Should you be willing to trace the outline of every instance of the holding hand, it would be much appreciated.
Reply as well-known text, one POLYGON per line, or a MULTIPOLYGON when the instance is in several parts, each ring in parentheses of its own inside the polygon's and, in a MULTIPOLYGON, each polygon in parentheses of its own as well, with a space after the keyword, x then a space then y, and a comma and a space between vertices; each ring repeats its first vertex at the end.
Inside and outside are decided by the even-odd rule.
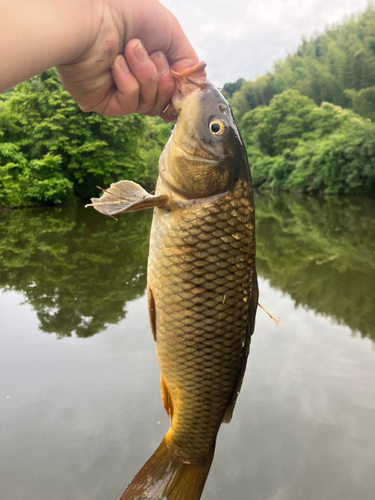
POLYGON ((174 91, 174 82, 169 69, 180 71, 197 63, 198 58, 174 16, 156 0, 63 0, 42 0, 36 1, 20 0, 12 10, 6 0, 0 0, 0 11, 6 14, 0 18, 0 45, 10 49, 0 52, 0 67, 6 70, 0 72, 0 90, 5 89, 52 66, 56 67, 62 83, 84 111, 94 111, 103 115, 114 116, 132 113, 144 113, 152 116, 161 115, 167 122, 174 119, 172 105, 162 114, 174 91))

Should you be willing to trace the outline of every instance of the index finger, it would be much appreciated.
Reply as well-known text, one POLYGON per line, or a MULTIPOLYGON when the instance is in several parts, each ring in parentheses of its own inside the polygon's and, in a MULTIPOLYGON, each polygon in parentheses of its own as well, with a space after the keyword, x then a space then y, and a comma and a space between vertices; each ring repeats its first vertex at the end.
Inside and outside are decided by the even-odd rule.
POLYGON ((140 3, 135 2, 134 7, 136 12, 135 17, 135 21, 129 24, 125 43, 134 38, 141 39, 148 54, 161 51, 165 54, 169 63, 176 72, 192 66, 199 62, 197 55, 175 16, 166 8, 157 1, 151 4, 153 8, 147 11, 140 9, 140 3))

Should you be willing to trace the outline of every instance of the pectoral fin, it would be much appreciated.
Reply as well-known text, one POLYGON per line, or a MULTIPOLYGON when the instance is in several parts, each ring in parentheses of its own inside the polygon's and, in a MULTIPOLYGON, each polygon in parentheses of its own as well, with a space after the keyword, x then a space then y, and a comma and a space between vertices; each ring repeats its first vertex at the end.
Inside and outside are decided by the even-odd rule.
POLYGON ((100 213, 113 217, 113 215, 126 212, 137 211, 149 208, 160 207, 167 204, 168 200, 168 195, 162 195, 156 196, 150 194, 140 186, 134 182, 126 180, 111 184, 110 188, 103 190, 105 194, 100 198, 91 198, 92 203, 85 206, 92 206, 100 213))

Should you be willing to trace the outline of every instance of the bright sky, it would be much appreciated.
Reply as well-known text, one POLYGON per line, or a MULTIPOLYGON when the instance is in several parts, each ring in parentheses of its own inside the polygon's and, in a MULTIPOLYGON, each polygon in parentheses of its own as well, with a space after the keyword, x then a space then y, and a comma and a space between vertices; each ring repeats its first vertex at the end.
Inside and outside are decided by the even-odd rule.
POLYGON ((271 70, 275 61, 295 51, 300 43, 302 35, 309 37, 323 31, 327 25, 343 21, 346 16, 365 10, 368 0, 220 0, 160 0, 177 18, 202 61, 206 61, 209 79, 217 85, 235 81, 241 77, 249 79, 271 70))

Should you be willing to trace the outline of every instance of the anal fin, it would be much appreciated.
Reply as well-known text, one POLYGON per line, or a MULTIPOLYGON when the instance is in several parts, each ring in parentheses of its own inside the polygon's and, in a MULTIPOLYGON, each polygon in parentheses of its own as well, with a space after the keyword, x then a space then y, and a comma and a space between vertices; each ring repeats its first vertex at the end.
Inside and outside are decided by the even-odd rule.
POLYGON ((128 212, 137 211, 149 208, 160 207, 167 204, 168 200, 168 195, 151 195, 139 185, 131 181, 124 180, 114 183, 106 190, 101 198, 91 198, 92 203, 85 206, 93 206, 98 212, 112 217, 117 214, 128 212))

